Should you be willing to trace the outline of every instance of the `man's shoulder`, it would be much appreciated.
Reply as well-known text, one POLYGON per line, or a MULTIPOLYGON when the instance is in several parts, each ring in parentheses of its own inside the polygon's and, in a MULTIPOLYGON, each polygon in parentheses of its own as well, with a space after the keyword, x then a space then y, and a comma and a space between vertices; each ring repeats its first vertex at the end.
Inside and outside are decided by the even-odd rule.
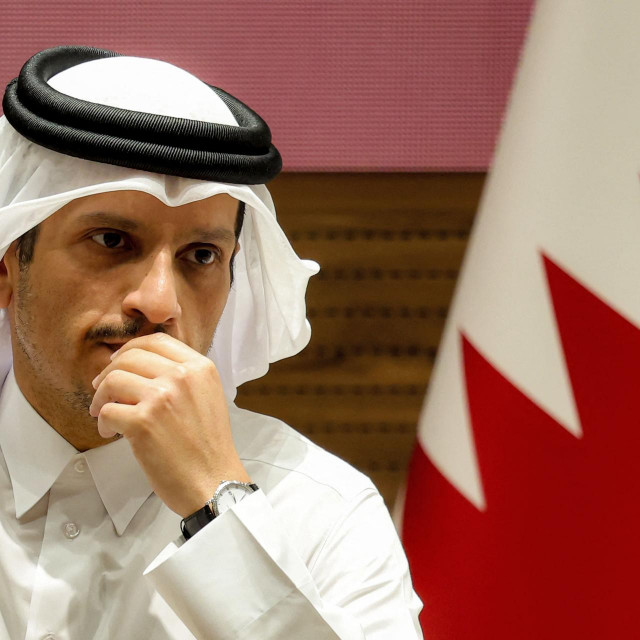
POLYGON ((282 480, 286 477, 288 481, 314 490, 333 493, 341 500, 350 500, 363 492, 378 492, 368 477, 337 456, 325 450, 284 422, 276 418, 243 409, 233 406, 230 412, 234 437, 241 458, 247 467, 253 467, 252 478, 256 472, 263 477, 263 485, 268 478, 282 480))

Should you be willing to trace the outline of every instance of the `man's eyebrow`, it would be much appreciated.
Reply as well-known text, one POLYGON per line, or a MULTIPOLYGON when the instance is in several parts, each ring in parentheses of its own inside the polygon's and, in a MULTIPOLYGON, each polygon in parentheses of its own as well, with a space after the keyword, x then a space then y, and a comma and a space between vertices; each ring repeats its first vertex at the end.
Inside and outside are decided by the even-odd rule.
POLYGON ((235 245, 236 241, 235 233, 229 229, 224 227, 216 227, 214 228, 196 228, 189 231, 189 236, 197 239, 198 242, 209 243, 217 243, 219 242, 233 244, 235 245))
POLYGON ((139 224, 127 217, 115 213, 98 211, 81 215, 77 219, 78 222, 96 224, 109 227, 115 227, 124 231, 134 231, 139 229, 139 224))

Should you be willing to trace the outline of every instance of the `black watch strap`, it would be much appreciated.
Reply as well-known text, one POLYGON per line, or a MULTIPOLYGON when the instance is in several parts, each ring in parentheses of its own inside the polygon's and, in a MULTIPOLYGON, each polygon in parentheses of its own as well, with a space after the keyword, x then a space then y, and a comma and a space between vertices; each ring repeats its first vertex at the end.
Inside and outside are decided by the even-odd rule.
MULTIPOLYGON (((209 523, 216 517, 211 505, 208 501, 203 507, 181 521, 181 530, 184 537, 187 540, 209 523)), ((255 492, 260 488, 256 485, 252 484, 248 484, 255 492)))
POLYGON ((202 508, 182 520, 181 525, 181 530, 185 539, 188 539, 213 520, 215 516, 210 504, 206 503, 202 508))

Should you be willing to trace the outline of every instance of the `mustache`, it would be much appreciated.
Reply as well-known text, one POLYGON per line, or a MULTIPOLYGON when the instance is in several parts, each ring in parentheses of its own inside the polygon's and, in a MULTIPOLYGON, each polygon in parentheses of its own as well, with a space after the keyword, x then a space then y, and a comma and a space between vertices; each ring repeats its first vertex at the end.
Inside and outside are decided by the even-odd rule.
POLYGON ((161 324, 154 325, 152 329, 143 331, 147 322, 145 318, 138 318, 124 321, 123 323, 117 324, 105 324, 94 327, 87 332, 85 339, 89 341, 94 341, 104 339, 126 339, 154 333, 168 333, 167 329, 161 324))

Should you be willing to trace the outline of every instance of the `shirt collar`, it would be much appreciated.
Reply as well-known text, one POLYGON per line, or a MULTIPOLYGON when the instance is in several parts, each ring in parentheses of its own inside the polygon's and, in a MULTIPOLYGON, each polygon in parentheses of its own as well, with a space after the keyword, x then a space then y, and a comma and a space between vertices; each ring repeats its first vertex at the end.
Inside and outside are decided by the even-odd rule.
POLYGON ((128 442, 124 438, 108 444, 89 450, 84 453, 93 478, 103 503, 113 522, 119 536, 121 535, 142 505, 153 492, 144 472, 135 457, 128 442))
POLYGON ((11 368, 0 393, 0 447, 5 458, 12 483, 17 518, 21 517, 46 494, 62 472, 74 457, 85 458, 99 494, 118 534, 122 534, 136 513, 152 492, 151 488, 128 443, 123 439, 80 453, 51 427, 32 407, 21 392, 11 368))

